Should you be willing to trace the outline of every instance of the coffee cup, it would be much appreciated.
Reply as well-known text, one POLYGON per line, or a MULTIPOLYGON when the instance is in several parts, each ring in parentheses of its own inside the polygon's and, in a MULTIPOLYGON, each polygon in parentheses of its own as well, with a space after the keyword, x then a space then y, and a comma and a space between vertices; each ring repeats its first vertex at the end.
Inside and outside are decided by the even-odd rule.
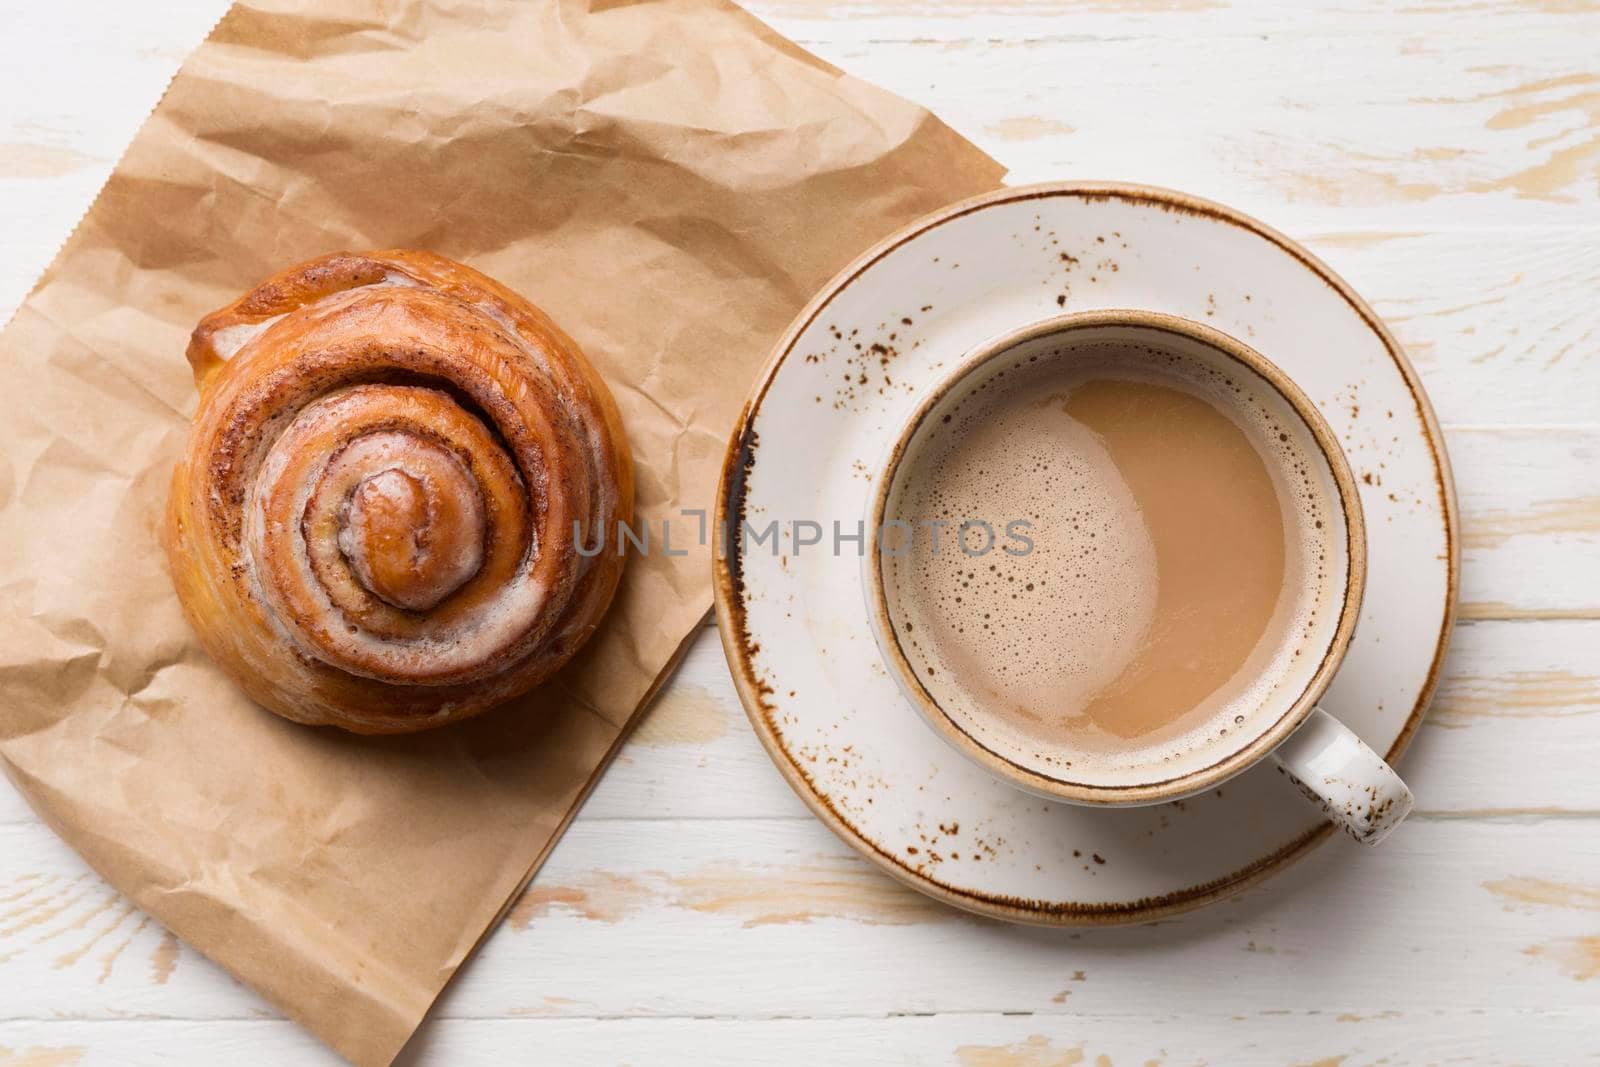
POLYGON ((1319 704, 1351 644, 1366 579, 1365 529, 1356 486, 1338 441, 1311 401, 1277 366, 1238 339, 1186 318, 1133 309, 1073 313, 1026 325, 980 345, 930 392, 896 434, 869 496, 864 582, 870 618, 888 672, 934 731, 982 767, 1015 786, 1055 801, 1112 806, 1160 803, 1198 795, 1267 758, 1356 840, 1376 844, 1411 810, 1412 794, 1384 760, 1319 704))

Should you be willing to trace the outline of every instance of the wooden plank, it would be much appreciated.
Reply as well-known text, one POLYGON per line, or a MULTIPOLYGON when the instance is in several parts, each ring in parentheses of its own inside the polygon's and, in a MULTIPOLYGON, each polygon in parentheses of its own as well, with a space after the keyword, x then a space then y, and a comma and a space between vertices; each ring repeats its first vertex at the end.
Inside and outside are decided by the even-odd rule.
MULTIPOLYGON (((888 880, 814 821, 582 821, 574 825, 539 878, 440 1002, 440 1017, 829 1017, 941 1012, 1012 1012, 1123 1015, 1149 1006, 1129 992, 1150 989, 1152 960, 1160 959, 1160 1013, 1227 1018, 1242 1011, 1337 1014, 1594 1011, 1592 980, 1600 966, 1600 839, 1594 818, 1501 821, 1416 821, 1372 852, 1339 838, 1271 882, 1213 908, 1135 929, 1036 930, 968 917, 888 880)), ((0 1019, 113 1018, 249 1019, 266 1010, 258 998, 132 912, 41 826, 15 825, 0 829, 0 948, 9 979, 0 1019)))
MULTIPOLYGON (((1467 623, 1458 628, 1434 708, 1402 766, 1418 795, 1421 814, 1455 818, 1467 813, 1548 811, 1600 813, 1600 781, 1569 753, 1593 747, 1600 732, 1600 684, 1593 652, 1600 644, 1600 622, 1584 621, 1467 623)), ((691 649, 680 672, 597 789, 584 811, 583 819, 806 817, 806 812, 773 767, 752 732, 727 678, 719 643, 707 633, 691 649)))
POLYGON ((0 70, 5 71, 6 99, 0 114, 0 203, 6 204, 0 234, 0 324, 6 321, 75 226, 187 54, 192 51, 227 7, 225 0, 165 0, 156 12, 148 5, 75 2, 6 5, 4 33, 0 33, 0 70))
MULTIPOLYGON (((1394 233, 1375 231, 1306 234, 1309 246, 1371 300, 1412 359, 1454 446, 1458 429, 1504 426, 1600 425, 1600 299, 1600 239, 1582 234, 1493 230, 1485 232, 1394 233)), ((7 312, 20 300, 72 222, 57 218, 58 226, 24 248, 0 270, 0 311, 7 312)), ((85 203, 92 190, 64 191, 48 197, 27 194, 46 203, 85 203)), ((1567 467, 1572 477, 1587 476, 1588 472, 1567 467)))
MULTIPOLYGON (((836 61, 928 104, 1013 167, 1013 180, 1073 177, 1118 178, 1176 185, 1235 204, 1302 238, 1372 299, 1414 356, 1446 424, 1580 423, 1600 421, 1596 286, 1600 281, 1600 244, 1578 230, 1600 225, 1600 77, 1588 74, 1592 51, 1576 26, 1600 27, 1600 18, 1559 11, 1491 11, 1498 32, 1462 38, 1453 15, 1432 9, 1388 16, 1383 34, 1355 32, 1346 10, 1283 14, 1273 7, 1191 11, 1186 5, 977 5, 780 3, 756 7, 836 61), (1151 62, 1152 41, 1169 44, 1172 62, 1151 62), (1428 140, 1455 148, 1417 148, 1419 123, 1428 140), (1129 114, 1141 115, 1138 135, 1129 137, 1129 114), (1511 53, 1520 63, 1488 62, 1511 53)), ((29 205, 0 238, 0 316, 7 318, 76 220, 187 50, 221 10, 213 0, 186 0, 169 22, 114 14, 74 20, 70 5, 33 7, 0 43, 0 63, 36 90, 12 102, 10 127, 0 131, 0 196, 29 205), (69 64, 28 45, 41 38, 73 41, 69 64), (97 91, 109 76, 119 92, 97 91)))
MULTIPOLYGON (((1587 424, 1600 423, 1600 299, 1600 239, 1582 234, 1508 230, 1389 233, 1367 230, 1342 233, 1304 233, 1308 246, 1369 300, 1408 353, 1428 392, 1454 452, 1461 428, 1509 425, 1587 424)), ((1593 475, 1566 462, 1558 469, 1574 477, 1593 475)))
MULTIPOLYGON (((1462 521, 1462 614, 1469 618, 1510 618, 1539 616, 1600 617, 1600 433, 1593 429, 1539 427, 1519 429, 1460 429, 1446 435, 1456 475, 1462 521)), ((1600 389, 1579 388, 1585 403, 1600 406, 1600 389)), ((1540 631, 1529 638, 1538 645, 1540 631)))
MULTIPOLYGON (((1600 734, 1600 669, 1593 650, 1600 647, 1600 620, 1466 623, 1458 628, 1436 702, 1402 767, 1418 796, 1420 815, 1457 818, 1467 814, 1546 812, 1600 813, 1600 778, 1572 753, 1593 749, 1600 734)), ((581 815, 582 820, 809 819, 809 814, 772 765, 749 726, 731 684, 716 635, 708 630, 700 635, 681 668, 598 786, 581 815)), ((0 824, 36 822, 15 791, 0 785, 0 824)))
MULTIPOLYGON (((1578 1064, 1595 1062, 1592 1015, 1580 1012, 1490 1013, 1388 1011, 1372 1016, 1328 1012, 1264 1013, 1245 1005, 1229 1016, 1195 1016, 1166 1011, 1155 988, 1124 1012, 1101 1014, 1065 1012, 824 1019, 451 1019, 427 1022, 397 1063, 403 1067, 440 1062, 461 1067, 496 1067, 536 1053, 540 1063, 728 1065, 825 1062, 838 1067, 879 1067, 890 1063, 988 1067, 1107 1067, 1114 1064, 1150 1067, 1261 1064, 1325 1067, 1459 1065, 1578 1064)), ((291 1023, 272 1020, 229 1020, 204 1023, 141 1020, 0 1023, 0 1063, 13 1067, 137 1067, 170 1063, 180 1050, 185 1062, 335 1065, 343 1062, 291 1023)))
POLYGON ((834 3, 776 0, 754 6, 780 29, 850 71, 925 104, 1013 166, 1015 182, 1075 175, 1174 184, 1304 228, 1349 219, 1355 212, 1404 230, 1415 226, 1554 225, 1595 224, 1600 194, 1600 75, 1594 71, 1592 42, 1600 28, 1600 13, 1584 4, 1486 5, 1418 4, 1375 12, 1356 4, 1278 5, 1263 3, 944 3, 940 0, 834 3))

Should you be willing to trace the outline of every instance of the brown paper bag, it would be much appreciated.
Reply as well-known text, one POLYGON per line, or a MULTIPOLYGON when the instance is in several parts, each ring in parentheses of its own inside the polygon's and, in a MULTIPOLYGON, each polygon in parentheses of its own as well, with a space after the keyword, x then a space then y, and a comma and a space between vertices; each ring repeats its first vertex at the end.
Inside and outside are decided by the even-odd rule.
POLYGON ((742 398, 782 328, 821 284, 867 244, 915 216, 998 183, 1002 169, 924 111, 839 73, 728 4, 713 1, 465 3, 258 0, 235 6, 185 65, 81 224, 0 340, 0 760, 40 814, 105 877, 159 920, 359 1064, 390 1062, 444 985, 543 858, 711 602, 708 549, 634 557, 603 631, 556 681, 517 705, 450 729, 408 738, 364 738, 288 724, 248 703, 204 657, 180 616, 158 542, 167 483, 195 398, 182 351, 196 319, 279 267, 331 250, 415 246, 467 261, 543 306, 582 346, 615 390, 638 464, 640 518, 655 526, 686 508, 709 508, 725 440, 742 398))

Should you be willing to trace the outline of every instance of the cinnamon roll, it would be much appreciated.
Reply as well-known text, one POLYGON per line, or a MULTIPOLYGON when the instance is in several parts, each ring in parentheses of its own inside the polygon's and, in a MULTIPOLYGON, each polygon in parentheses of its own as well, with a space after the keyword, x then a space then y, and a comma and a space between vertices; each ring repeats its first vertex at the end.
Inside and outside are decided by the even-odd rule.
POLYGON ((618 413, 607 388, 570 338, 523 298, 464 265, 427 252, 391 251, 326 256, 283 271, 200 323, 187 349, 201 401, 173 480, 165 539, 179 599, 208 652, 256 701, 288 719, 367 733, 407 733, 465 718, 531 689, 567 661, 590 636, 613 596, 623 564, 614 530, 632 517, 632 467, 618 413))

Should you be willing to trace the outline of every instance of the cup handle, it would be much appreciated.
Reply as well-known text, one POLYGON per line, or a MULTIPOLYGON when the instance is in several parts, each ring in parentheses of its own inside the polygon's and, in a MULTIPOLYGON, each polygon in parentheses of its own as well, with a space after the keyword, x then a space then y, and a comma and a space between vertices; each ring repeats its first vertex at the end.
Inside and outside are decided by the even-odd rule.
POLYGON ((1389 764, 1347 727, 1318 706, 1294 734, 1272 753, 1279 769, 1312 801, 1321 805, 1328 818, 1345 829, 1357 841, 1371 846, 1380 843, 1413 808, 1413 794, 1389 764))

